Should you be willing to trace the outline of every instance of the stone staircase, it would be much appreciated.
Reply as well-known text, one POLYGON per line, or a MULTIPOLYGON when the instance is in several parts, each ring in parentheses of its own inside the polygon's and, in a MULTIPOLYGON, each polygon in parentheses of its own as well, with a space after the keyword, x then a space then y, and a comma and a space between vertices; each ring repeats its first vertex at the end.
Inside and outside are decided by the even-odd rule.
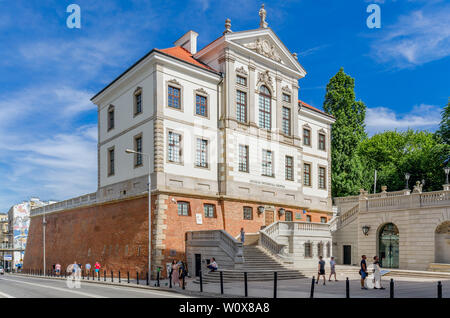
MULTIPOLYGON (((220 271, 223 272, 223 282, 244 281, 244 272, 247 272, 247 277, 248 281, 270 281, 274 279, 274 272, 277 272, 277 280, 301 279, 306 277, 299 271, 294 269, 291 269, 281 263, 257 245, 244 245, 243 249, 244 261, 243 268, 239 270, 221 270, 219 263, 219 271, 209 272, 204 273, 202 278, 204 283, 216 283, 220 282, 220 271)), ((194 283, 199 283, 199 278, 197 277, 194 283)))

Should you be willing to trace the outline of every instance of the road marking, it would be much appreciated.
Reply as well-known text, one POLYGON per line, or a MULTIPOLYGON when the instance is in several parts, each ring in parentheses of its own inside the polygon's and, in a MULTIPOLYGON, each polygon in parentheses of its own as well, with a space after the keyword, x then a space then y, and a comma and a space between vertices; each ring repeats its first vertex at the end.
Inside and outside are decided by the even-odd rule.
POLYGON ((108 298, 103 296, 102 296, 73 290, 68 288, 62 288, 51 286, 40 284, 33 283, 17 280, 1 278, 3 280, 15 282, 40 287, 48 288, 66 292, 70 292, 76 294, 93 298, 108 298))
MULTIPOLYGON (((118 289, 122 291, 142 293, 148 294, 152 294, 162 296, 177 298, 192 298, 192 296, 176 294, 176 293, 168 291, 155 291, 150 289, 148 290, 140 290, 137 288, 129 287, 125 287, 128 285, 109 285, 90 283, 87 282, 82 280, 81 283, 84 286, 90 286, 103 287, 113 289, 118 289)), ((38 280, 43 280, 47 281, 49 280, 45 278, 33 277, 27 277, 25 278, 30 278, 38 280)), ((51 281, 64 281, 65 283, 65 280, 55 280, 51 279, 51 281)))
POLYGON ((0 296, 2 296, 6 298, 16 298, 14 296, 4 293, 0 291, 0 296))

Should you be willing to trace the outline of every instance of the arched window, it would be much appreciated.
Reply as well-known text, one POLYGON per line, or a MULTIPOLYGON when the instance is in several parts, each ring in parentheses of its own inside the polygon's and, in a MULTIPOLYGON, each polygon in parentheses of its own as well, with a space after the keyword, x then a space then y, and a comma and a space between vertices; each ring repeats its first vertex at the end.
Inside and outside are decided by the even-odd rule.
POLYGON ((259 92, 259 126, 262 128, 270 130, 271 128, 271 94, 269 90, 266 86, 264 86, 264 85, 260 87, 259 92))

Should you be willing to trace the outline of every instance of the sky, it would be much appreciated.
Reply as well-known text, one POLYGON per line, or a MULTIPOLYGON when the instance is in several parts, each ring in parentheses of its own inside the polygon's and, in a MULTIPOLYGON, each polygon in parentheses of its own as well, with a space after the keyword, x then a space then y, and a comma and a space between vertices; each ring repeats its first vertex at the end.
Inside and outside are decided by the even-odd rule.
MULTIPOLYGON (((187 0, 183 1, 167 0, 0 0, 0 212, 7 212, 10 206, 34 196, 47 200, 61 200, 97 191, 97 107, 89 101, 91 97, 140 58, 153 48, 165 48, 173 46, 173 42, 190 29, 199 33, 198 44, 199 49, 223 34, 225 18, 231 18, 231 30, 238 31, 259 28, 258 12, 262 1, 246 0, 187 0), (66 7, 71 4, 78 4, 81 9, 81 29, 69 29, 66 24, 67 16, 66 7)), ((450 95, 450 2, 435 0, 354 0, 344 1, 322 0, 285 0, 281 1, 265 1, 268 24, 290 50, 297 53, 300 62, 308 73, 300 82, 300 99, 318 108, 322 108, 326 84, 341 67, 355 79, 356 100, 362 100, 367 106, 366 129, 369 134, 393 129, 404 130, 409 128, 434 131, 439 124, 441 111, 450 95), (382 27, 370 29, 366 23, 368 16, 367 7, 374 3, 380 6, 382 27)))

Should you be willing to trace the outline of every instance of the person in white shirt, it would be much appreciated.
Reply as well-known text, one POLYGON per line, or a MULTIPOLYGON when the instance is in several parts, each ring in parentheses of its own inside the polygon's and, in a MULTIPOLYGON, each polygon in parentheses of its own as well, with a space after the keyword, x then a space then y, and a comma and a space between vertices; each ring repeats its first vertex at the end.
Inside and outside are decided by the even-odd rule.
POLYGON ((331 270, 329 278, 329 281, 331 281, 331 277, 333 274, 336 282, 338 281, 336 277, 336 273, 335 268, 336 263, 333 256, 332 258, 331 256, 330 262, 330 266, 331 270))
POLYGON ((208 268, 212 271, 210 272, 217 271, 218 267, 217 263, 216 262, 214 257, 212 258, 211 259, 210 264, 206 267, 208 268))
POLYGON ((381 286, 381 269, 378 256, 374 256, 373 270, 374 282, 374 289, 385 289, 385 288, 381 286))

